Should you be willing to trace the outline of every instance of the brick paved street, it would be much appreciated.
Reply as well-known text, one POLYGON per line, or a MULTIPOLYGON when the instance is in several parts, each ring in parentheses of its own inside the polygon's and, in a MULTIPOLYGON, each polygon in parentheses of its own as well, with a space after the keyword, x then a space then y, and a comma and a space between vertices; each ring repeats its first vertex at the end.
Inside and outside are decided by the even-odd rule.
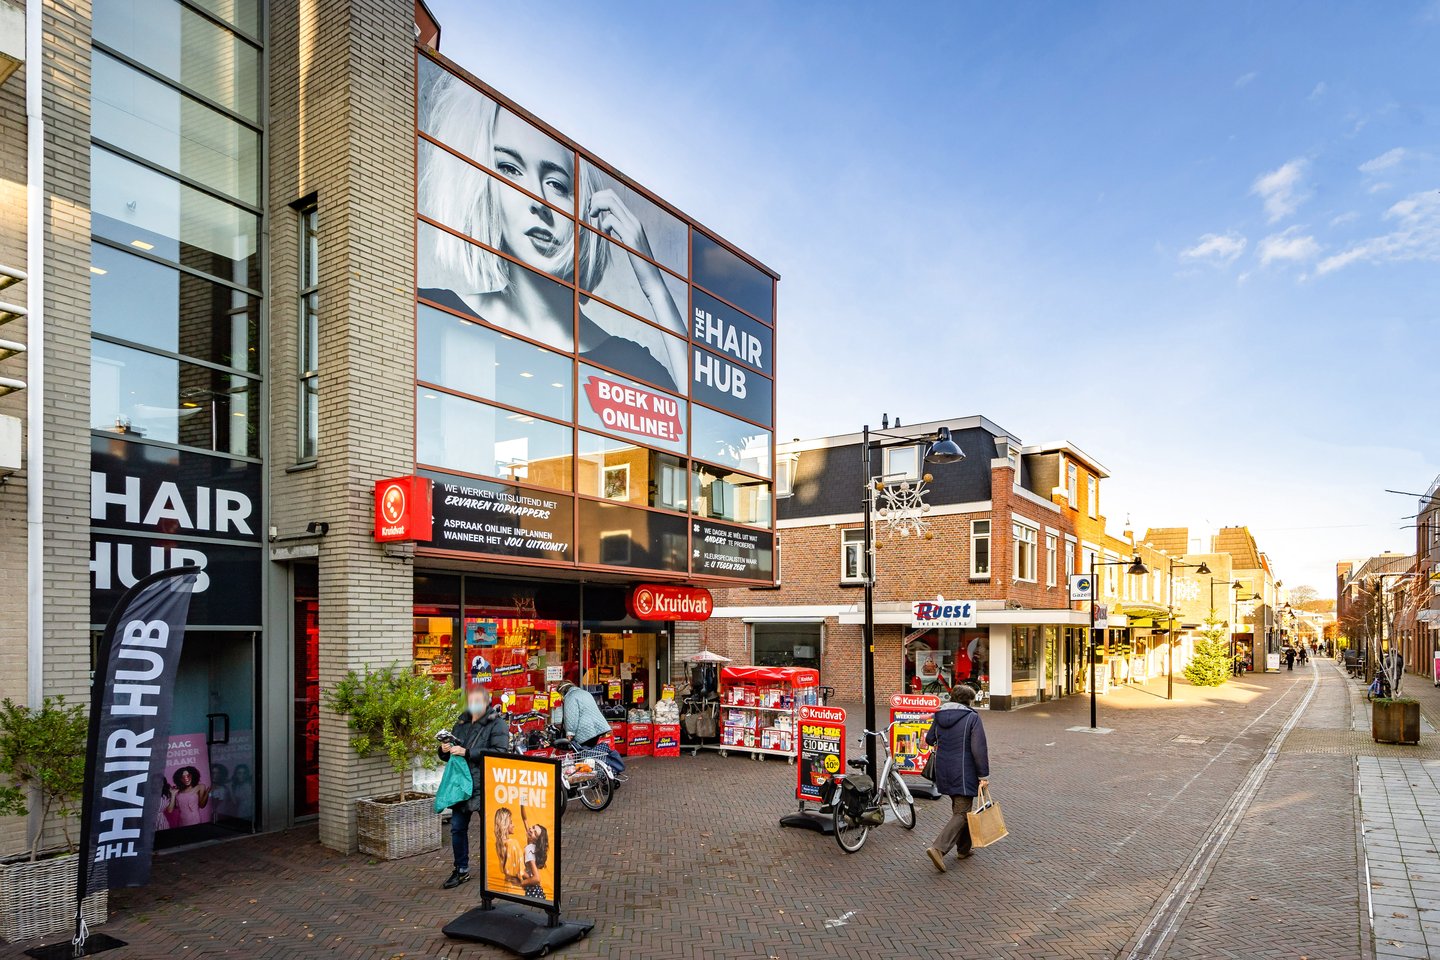
MULTIPOLYGON (((1065 730, 1088 722, 1088 701, 1074 698, 1008 714, 988 714, 995 794, 1003 804, 1012 837, 939 876, 922 853, 944 820, 939 804, 921 804, 919 827, 911 834, 891 825, 877 831, 860 854, 845 856, 829 837, 776 828, 777 819, 792 808, 793 766, 713 755, 632 762, 633 777, 608 811, 566 816, 564 904, 567 915, 595 920, 595 933, 567 953, 574 957, 897 958, 929 953, 1027 958, 1116 957, 1127 949, 1310 686, 1311 672, 1243 678, 1214 692, 1177 684, 1178 702, 1166 703, 1162 684, 1118 690, 1101 699, 1101 723, 1115 731, 1102 736, 1065 730)), ((167 855, 157 860, 151 887, 112 895, 112 921, 101 929, 131 944, 113 957, 241 956, 488 957, 490 950, 445 941, 438 928, 473 903, 476 888, 438 889, 450 866, 446 850, 391 864, 335 855, 320 847, 312 828, 167 855)), ((1169 948, 1169 957, 1347 957, 1362 956, 1353 810, 1353 762, 1348 756, 1282 751, 1169 948)), ((1330 677, 1301 723, 1316 729, 1348 726, 1342 679, 1330 677)))

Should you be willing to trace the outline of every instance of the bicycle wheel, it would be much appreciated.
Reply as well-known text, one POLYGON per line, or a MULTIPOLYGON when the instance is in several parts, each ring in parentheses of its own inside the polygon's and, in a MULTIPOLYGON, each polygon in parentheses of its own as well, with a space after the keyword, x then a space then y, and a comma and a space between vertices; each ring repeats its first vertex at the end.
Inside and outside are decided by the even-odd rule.
POLYGON ((843 805, 837 796, 833 814, 834 836, 841 849, 848 853, 856 852, 864 845, 870 828, 858 818, 850 816, 844 809, 843 805))
POLYGON ((613 785, 609 777, 602 773, 597 772, 584 782, 578 786, 579 798, 587 809, 598 812, 605 809, 612 802, 614 794, 613 785))
POLYGON ((908 798, 905 788, 898 772, 892 769, 886 781, 885 788, 886 800, 897 821, 907 830, 913 830, 916 825, 916 817, 913 799, 908 798))

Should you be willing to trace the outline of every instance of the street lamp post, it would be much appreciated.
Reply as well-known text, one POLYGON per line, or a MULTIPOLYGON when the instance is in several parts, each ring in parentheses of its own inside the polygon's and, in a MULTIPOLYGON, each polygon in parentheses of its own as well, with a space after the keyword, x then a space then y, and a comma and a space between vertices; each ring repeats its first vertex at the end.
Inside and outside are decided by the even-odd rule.
MULTIPOLYGON (((876 730, 876 713, 874 671, 874 591, 875 575, 872 509, 875 486, 871 456, 871 449, 928 443, 924 456, 924 462, 941 464, 957 462, 965 458, 965 454, 951 437, 949 427, 939 427, 933 440, 922 437, 897 437, 887 434, 878 434, 887 441, 872 445, 870 426, 864 425, 862 448, 863 480, 865 487, 863 541, 864 571, 863 682, 865 730, 876 730)), ((878 775, 876 738, 865 736, 867 771, 872 775, 878 775)))
POLYGON ((1168 579, 1167 596, 1170 626, 1168 638, 1167 677, 1167 700, 1173 700, 1173 654, 1176 634, 1174 597, 1173 593, 1174 571, 1177 567, 1195 569, 1198 575, 1210 575, 1210 567, 1203 561, 1197 564, 1178 562, 1173 558, 1168 558, 1168 579))
POLYGON ((1148 569, 1137 554, 1130 560, 1099 561, 1096 554, 1092 553, 1090 567, 1090 726, 1092 730, 1098 729, 1097 670, 1098 631, 1095 625, 1096 600, 1098 591, 1097 568, 1104 566, 1127 566, 1127 575, 1140 576, 1148 574, 1148 569))
MULTIPOLYGON (((1235 663, 1234 619, 1228 624, 1229 634, 1229 653, 1232 676, 1238 676, 1239 671, 1235 663)), ((1216 584, 1223 581, 1211 576, 1210 581, 1210 608, 1212 612, 1216 609, 1214 592, 1216 584)), ((1231 589, 1238 592, 1243 587, 1237 578, 1231 585, 1231 589)))

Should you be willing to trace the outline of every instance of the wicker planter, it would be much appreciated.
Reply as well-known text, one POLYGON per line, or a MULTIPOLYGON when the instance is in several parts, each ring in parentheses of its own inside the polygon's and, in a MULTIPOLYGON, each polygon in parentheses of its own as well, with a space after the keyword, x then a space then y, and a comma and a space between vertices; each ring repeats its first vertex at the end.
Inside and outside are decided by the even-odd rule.
POLYGON ((434 795, 410 792, 403 795, 362 799, 356 801, 358 845, 361 852, 387 860, 400 859, 435 850, 441 846, 441 815, 434 811, 434 795))
POLYGON ((1372 737, 1377 743, 1418 744, 1420 740, 1420 706, 1418 701, 1377 700, 1372 705, 1372 737))
MULTIPOLYGON (((14 943, 74 928, 74 901, 78 868, 77 854, 68 854, 41 860, 0 863, 0 939, 14 943)), ((88 926, 93 927, 107 920, 108 893, 103 889, 88 896, 84 903, 83 915, 88 926)))

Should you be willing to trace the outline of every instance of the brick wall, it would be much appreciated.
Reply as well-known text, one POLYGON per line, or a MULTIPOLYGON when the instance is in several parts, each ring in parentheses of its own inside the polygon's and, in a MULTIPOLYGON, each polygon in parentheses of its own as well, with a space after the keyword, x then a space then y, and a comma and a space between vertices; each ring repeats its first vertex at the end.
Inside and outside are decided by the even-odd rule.
MULTIPOLYGON (((318 0, 271 5, 271 136, 272 269, 270 382, 272 386, 270 462, 272 521, 284 533, 298 533, 310 519, 327 521, 331 531, 319 544, 320 677, 323 692, 351 669, 411 660, 412 567, 406 560, 388 557, 371 536, 373 482, 413 470, 414 348, 414 89, 413 6, 396 0, 318 0), (312 193, 317 197, 320 238, 320 430, 318 463, 310 470, 288 471, 296 459, 296 237, 285 206, 312 193)), ((342 852, 355 850, 354 798, 394 789, 395 777, 380 760, 359 761, 348 744, 349 733, 342 719, 322 709, 320 728, 321 840, 342 852)))

